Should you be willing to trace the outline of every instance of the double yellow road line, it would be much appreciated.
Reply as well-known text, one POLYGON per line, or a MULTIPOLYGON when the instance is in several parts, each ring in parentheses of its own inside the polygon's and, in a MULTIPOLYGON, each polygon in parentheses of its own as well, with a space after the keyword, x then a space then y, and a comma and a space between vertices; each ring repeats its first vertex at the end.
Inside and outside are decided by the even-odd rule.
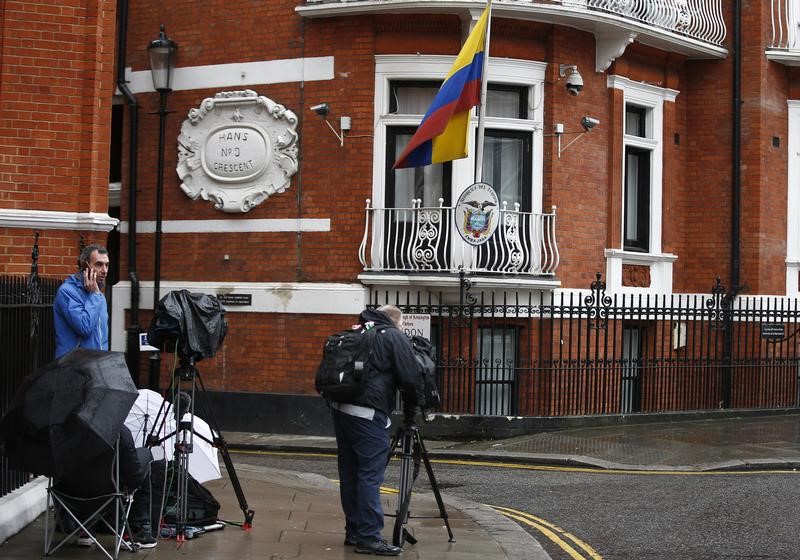
POLYGON ((546 520, 528 513, 506 507, 490 505, 490 507, 499 513, 518 522, 526 525, 538 531, 563 550, 574 560, 602 560, 602 556, 587 543, 560 527, 546 520))

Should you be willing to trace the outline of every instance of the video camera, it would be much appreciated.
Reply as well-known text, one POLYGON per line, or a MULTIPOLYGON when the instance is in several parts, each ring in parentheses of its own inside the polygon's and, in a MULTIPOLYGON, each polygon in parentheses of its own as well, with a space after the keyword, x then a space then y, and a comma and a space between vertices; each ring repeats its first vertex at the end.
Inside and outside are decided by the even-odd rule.
POLYGON ((187 290, 168 292, 157 304, 147 333, 148 343, 162 351, 178 353, 182 361, 199 361, 206 357, 212 357, 222 343, 227 332, 227 325, 224 320, 225 310, 215 296, 199 293, 191 293, 187 290))
POLYGON ((419 370, 422 377, 423 391, 423 402, 419 403, 423 416, 434 412, 440 408, 441 404, 441 399, 436 380, 436 352, 430 340, 421 336, 415 335, 410 337, 412 345, 413 352, 419 366, 419 370))

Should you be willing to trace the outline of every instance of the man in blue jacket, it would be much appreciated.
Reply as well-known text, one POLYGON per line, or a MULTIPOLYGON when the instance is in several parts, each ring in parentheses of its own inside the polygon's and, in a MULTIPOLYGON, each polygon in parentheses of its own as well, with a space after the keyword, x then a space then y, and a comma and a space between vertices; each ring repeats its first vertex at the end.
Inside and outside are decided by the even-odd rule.
POLYGON ((84 247, 78 260, 79 271, 65 280, 58 290, 54 303, 54 323, 56 344, 55 359, 60 357, 76 347, 101 350, 108 350, 109 337, 107 304, 103 292, 109 267, 109 256, 106 248, 95 244, 84 247))

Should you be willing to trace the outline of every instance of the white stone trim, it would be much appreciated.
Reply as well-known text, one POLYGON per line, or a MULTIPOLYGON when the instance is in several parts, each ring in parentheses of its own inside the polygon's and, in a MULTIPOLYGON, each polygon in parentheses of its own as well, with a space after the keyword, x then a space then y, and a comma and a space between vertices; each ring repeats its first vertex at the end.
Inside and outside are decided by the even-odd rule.
MULTIPOLYGON (((235 63, 178 68, 174 70, 172 87, 173 91, 252 86, 281 83, 329 80, 334 79, 334 56, 324 56, 243 63, 235 63)), ((126 68, 125 77, 132 94, 155 92, 150 70, 136 71, 126 68)))
MULTIPOLYGON (((197 282, 163 281, 159 284, 161 297, 170 291, 184 289, 197 293, 215 294, 226 293, 244 293, 252 295, 252 305, 244 306, 226 306, 226 313, 233 314, 239 312, 266 313, 357 315, 365 308, 369 300, 369 289, 360 284, 314 283, 282 283, 276 282, 258 283, 236 282, 197 282)), ((125 328, 125 310, 130 308, 130 282, 126 281, 113 285, 111 336, 111 350, 124 352, 126 343, 125 328)), ((139 309, 153 309, 153 281, 146 281, 139 284, 140 300, 139 309)), ((228 321, 236 321, 228 316, 228 321)), ((146 330, 147 324, 142 327, 146 330)))
POLYGON ((606 249, 604 253, 606 258, 606 279, 607 291, 613 293, 647 293, 672 294, 672 270, 674 261, 679 257, 669 253, 642 253, 625 251, 617 249, 606 249), (622 281, 622 264, 629 264, 650 267, 650 286, 646 288, 623 286, 622 281))
MULTIPOLYGON (((674 255, 661 253, 662 243, 663 197, 663 147, 664 143, 663 106, 665 102, 675 102, 679 91, 632 80, 618 75, 610 75, 607 79, 607 87, 623 91, 623 107, 629 103, 647 108, 649 112, 649 126, 652 131, 652 138, 640 138, 623 135, 623 148, 627 145, 635 145, 652 151, 650 202, 650 253, 627 252, 620 248, 610 248, 605 251, 607 262, 606 283, 610 292, 627 292, 672 293, 672 264, 678 257, 674 255), (651 286, 647 289, 622 286, 622 264, 650 265, 651 286)), ((620 239, 624 241, 624 217, 620 222, 620 239)), ((613 124, 625 130, 624 115, 622 122, 613 124)), ((625 163, 623 158, 620 162, 621 170, 625 170, 625 163)), ((624 197, 624 178, 620 195, 624 197)), ((624 198, 620 202, 620 208, 624 209, 624 198)))
POLYGON ((787 201, 786 276, 786 295, 794 297, 800 295, 800 286, 798 280, 798 273, 800 269, 800 216, 796 210, 800 205, 800 100, 788 100, 787 179, 787 201))
MULTIPOLYGON (((330 219, 288 219, 216 220, 178 220, 162 222, 162 232, 171 234, 188 233, 238 233, 261 232, 330 232, 330 219)), ((136 221, 137 233, 154 233, 156 221, 136 221)), ((129 229, 129 222, 123 220, 119 227, 121 233, 127 233, 129 229)))
POLYGON ((117 227, 119 220, 104 213, 87 213, 34 210, 6 209, 0 209, 0 227, 35 229, 48 229, 86 231, 96 231, 107 232, 117 227))
POLYGON ((46 508, 47 496, 46 492, 47 484, 47 477, 39 477, 0 498, 0 545, 23 529, 37 518, 46 508))
MULTIPOLYGON (((460 277, 452 275, 416 275, 376 273, 371 274, 365 273, 357 277, 366 285, 402 287, 459 288, 460 277)), ((521 275, 510 277, 503 277, 481 276, 477 273, 466 276, 473 285, 480 288, 526 290, 545 290, 550 291, 560 287, 561 281, 552 278, 528 277, 521 275)))

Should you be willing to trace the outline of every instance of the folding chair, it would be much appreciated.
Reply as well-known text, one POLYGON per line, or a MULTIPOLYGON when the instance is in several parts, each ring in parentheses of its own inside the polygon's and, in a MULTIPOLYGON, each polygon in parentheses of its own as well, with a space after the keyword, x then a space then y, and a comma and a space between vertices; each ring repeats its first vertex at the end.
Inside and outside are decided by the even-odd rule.
POLYGON ((111 560, 117 560, 122 547, 132 552, 139 548, 132 540, 125 541, 124 536, 130 533, 127 520, 133 501, 133 492, 122 488, 120 481, 119 452, 119 440, 117 440, 111 475, 113 487, 113 491, 101 495, 86 497, 70 495, 56 488, 53 479, 49 480, 47 491, 48 502, 45 519, 44 555, 49 556, 78 536, 86 536, 111 560), (113 549, 102 543, 101 531, 113 537, 113 549), (59 528, 59 520, 75 525, 71 527, 62 527, 63 536, 56 537, 55 533, 59 528))

